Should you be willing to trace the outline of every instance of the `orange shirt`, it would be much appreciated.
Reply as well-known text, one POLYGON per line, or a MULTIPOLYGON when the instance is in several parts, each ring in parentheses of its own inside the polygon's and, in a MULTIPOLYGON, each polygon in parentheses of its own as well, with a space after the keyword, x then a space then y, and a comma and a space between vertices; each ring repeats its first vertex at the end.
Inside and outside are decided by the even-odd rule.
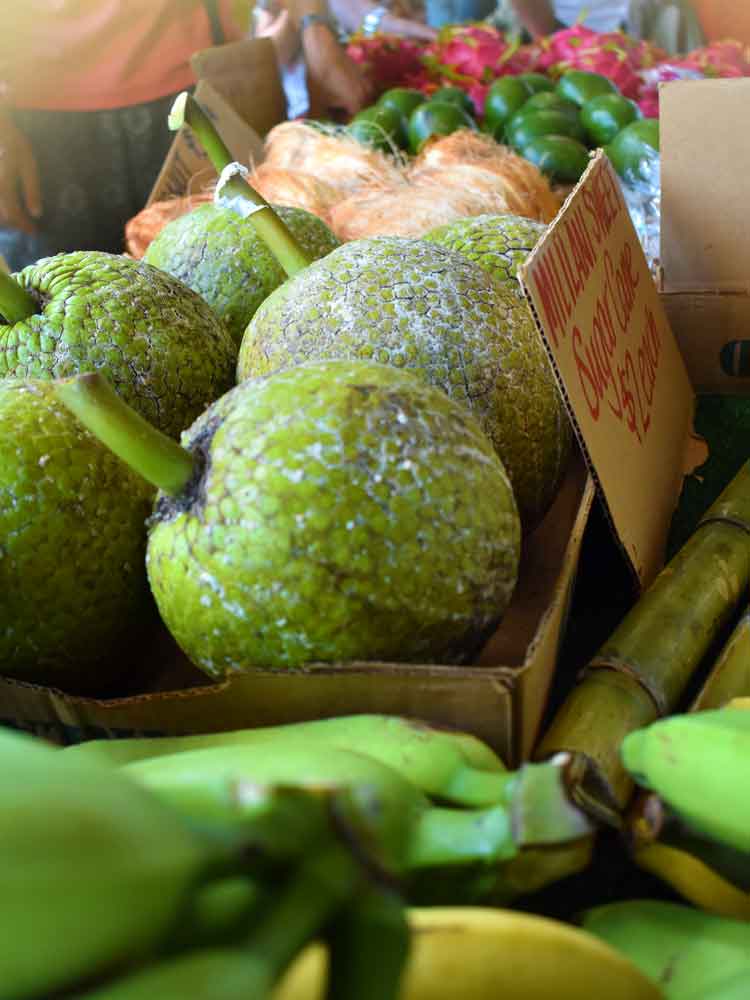
POLYGON ((693 6, 698 16, 704 33, 708 42, 730 39, 737 40, 750 46, 750 4, 745 0, 693 0, 693 6))
MULTIPOLYGON (((193 52, 213 45, 209 15, 202 0, 11 0, 5 0, 6 9, 0 19, 0 96, 3 102, 19 108, 87 111, 118 107, 152 101, 195 83, 188 61, 193 52)), ((227 42, 243 38, 248 22, 242 23, 242 9, 249 15, 250 1, 219 0, 222 26, 227 42)))

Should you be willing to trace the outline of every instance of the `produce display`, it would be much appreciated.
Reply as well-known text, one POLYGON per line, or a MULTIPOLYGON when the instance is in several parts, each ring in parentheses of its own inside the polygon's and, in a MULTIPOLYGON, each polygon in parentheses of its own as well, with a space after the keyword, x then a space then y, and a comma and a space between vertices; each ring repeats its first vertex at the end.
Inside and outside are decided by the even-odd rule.
MULTIPOLYGON (((43 259, 14 275, 0 268, 0 861, 0 1000, 547 1000, 552 996, 622 1000, 741 1000, 750 992, 750 478, 743 394, 697 396, 693 431, 706 439, 709 457, 685 476, 661 570, 628 599, 612 627, 592 626, 580 654, 560 637, 588 592, 609 502, 593 508, 565 399, 518 275, 598 148, 612 161, 647 256, 659 214, 659 81, 750 74, 750 54, 730 41, 675 58, 618 31, 600 35, 579 25, 525 46, 485 23, 445 28, 429 46, 389 36, 353 36, 347 50, 372 79, 377 99, 346 123, 286 121, 266 135, 262 164, 237 164, 203 107, 184 92, 167 123, 203 147, 219 178, 208 190, 151 205, 128 223, 124 256, 84 250, 43 259), (548 670, 527 684, 529 661, 547 644, 548 670), (480 699, 488 684, 503 692, 504 717, 480 699), (429 686, 435 712, 421 715, 418 687, 429 686), (352 708, 348 685, 367 692, 352 708)), ((589 385, 611 409, 630 390, 607 353, 611 305, 623 331, 628 258, 624 253, 595 309, 589 385)), ((559 264, 571 295, 580 274, 572 200, 568 202, 570 260, 559 264)), ((725 376, 743 377, 744 342, 732 340, 715 360, 725 376)), ((594 615, 605 614, 610 579, 597 576, 594 615)), ((607 193, 594 191, 593 217, 607 225, 607 193)))

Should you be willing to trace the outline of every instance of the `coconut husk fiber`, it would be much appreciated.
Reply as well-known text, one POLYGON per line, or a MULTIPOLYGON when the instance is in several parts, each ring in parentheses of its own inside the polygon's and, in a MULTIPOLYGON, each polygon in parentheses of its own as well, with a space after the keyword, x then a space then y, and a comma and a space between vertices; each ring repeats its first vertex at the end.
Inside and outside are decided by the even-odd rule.
POLYGON ((391 187, 370 188, 354 194, 334 206, 330 218, 330 226, 340 240, 345 241, 380 235, 394 235, 406 237, 420 237, 435 227, 468 216, 515 213, 493 175, 487 172, 484 188, 475 175, 472 188, 447 185, 442 175, 433 179, 426 178, 420 184, 403 182, 391 187))
POLYGON ((270 131, 265 139, 263 166, 310 174, 335 188, 344 196, 364 187, 396 183, 402 179, 404 167, 400 160, 364 146, 354 139, 333 131, 329 132, 298 121, 281 123, 270 131))
POLYGON ((263 163, 254 170, 249 179, 251 184, 266 200, 275 205, 301 208, 328 222, 330 213, 333 207, 342 197, 341 193, 336 187, 324 180, 309 173, 277 167, 263 163))
POLYGON ((536 166, 507 147, 498 143, 490 136, 471 130, 463 129, 427 143, 409 170, 407 176, 412 183, 435 183, 436 176, 441 175, 449 186, 455 186, 465 183, 480 190, 487 186, 487 173, 494 174, 513 213, 547 223, 553 220, 561 206, 561 199, 553 192, 547 179, 536 166))
POLYGON ((125 230, 125 250, 128 255, 136 259, 142 258, 151 242, 169 222, 189 212, 201 204, 213 199, 213 191, 203 191, 183 197, 174 197, 153 203, 126 222, 125 230))

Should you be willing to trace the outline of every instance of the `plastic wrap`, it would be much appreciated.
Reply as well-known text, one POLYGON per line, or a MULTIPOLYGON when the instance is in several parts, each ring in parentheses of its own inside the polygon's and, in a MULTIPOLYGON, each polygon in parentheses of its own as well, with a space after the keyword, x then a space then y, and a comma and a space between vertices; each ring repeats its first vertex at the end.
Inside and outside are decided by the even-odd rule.
POLYGON ((659 260, 661 187, 660 186, 660 157, 657 151, 651 151, 650 155, 640 159, 635 169, 622 179, 622 189, 635 228, 652 272, 655 272, 659 260))

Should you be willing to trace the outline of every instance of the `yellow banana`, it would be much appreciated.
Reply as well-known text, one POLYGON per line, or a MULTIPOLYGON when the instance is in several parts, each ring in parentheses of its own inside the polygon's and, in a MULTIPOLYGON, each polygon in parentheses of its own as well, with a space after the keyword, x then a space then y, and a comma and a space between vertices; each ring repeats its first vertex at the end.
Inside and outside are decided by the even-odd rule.
POLYGON ((750 920, 750 894, 734 885, 693 855, 679 848, 659 843, 655 843, 634 852, 634 861, 643 869, 664 880, 684 898, 710 913, 746 921, 750 920))
POLYGON ((750 697, 737 697, 728 702, 724 707, 732 709, 738 709, 750 711, 750 697))
MULTIPOLYGON (((412 941, 399 1000, 551 1000, 594 1000, 603 996, 610 1000, 660 1000, 664 993, 628 959, 590 934, 569 925, 517 911, 457 907, 416 909, 409 912, 412 941)), ((323 1000, 326 962, 324 947, 315 946, 302 955, 273 994, 273 1000, 323 1000)))

